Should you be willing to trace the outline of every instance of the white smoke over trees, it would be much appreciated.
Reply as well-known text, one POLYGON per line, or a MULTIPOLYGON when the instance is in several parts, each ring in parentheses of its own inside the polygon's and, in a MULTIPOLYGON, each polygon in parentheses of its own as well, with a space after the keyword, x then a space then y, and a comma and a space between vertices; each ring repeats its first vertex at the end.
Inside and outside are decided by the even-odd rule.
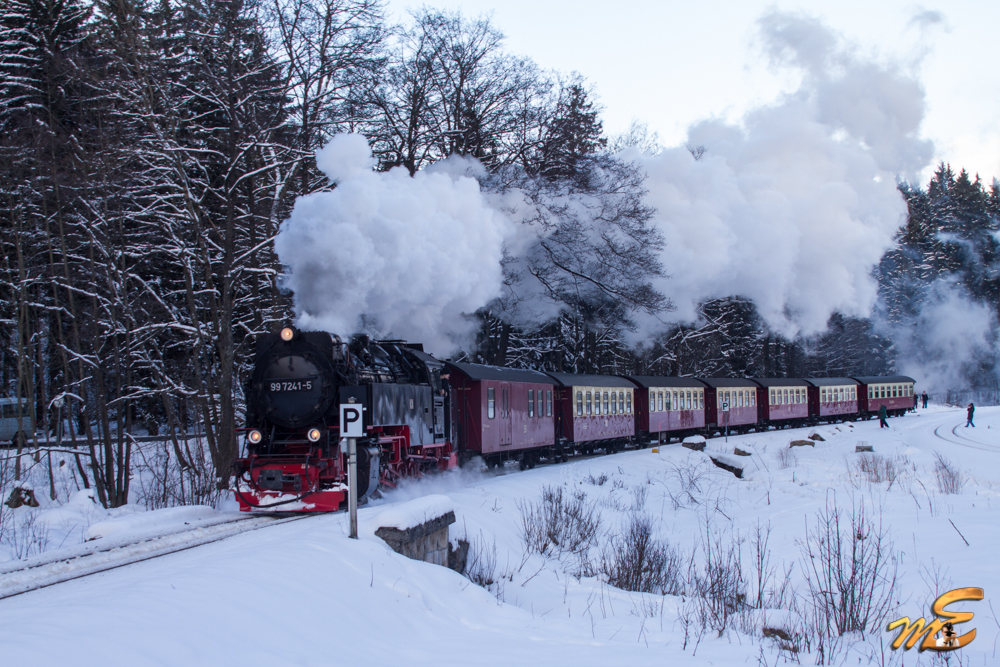
POLYGON ((857 59, 843 40, 814 19, 774 12, 760 20, 762 45, 776 67, 793 67, 803 74, 800 86, 774 104, 751 111, 738 125, 710 119, 691 128, 686 147, 674 147, 654 156, 635 155, 647 173, 648 203, 657 210, 655 221, 667 239, 661 258, 669 276, 655 285, 678 304, 677 320, 696 320, 698 304, 710 299, 737 296, 751 300, 770 329, 789 338, 823 332, 832 314, 867 317, 877 299, 877 284, 871 274, 905 218, 906 208, 896 188, 896 179, 918 173, 929 161, 933 147, 918 135, 925 102, 920 84, 897 67, 857 59))
MULTIPOLYGON (((471 332, 469 314, 483 308, 503 319, 494 322, 481 311, 480 322, 499 336, 494 360, 505 361, 509 336, 521 336, 519 358, 531 366, 559 346, 575 367, 596 369, 584 347, 647 344, 647 357, 630 362, 649 365, 655 356, 680 372, 698 353, 728 372, 783 373, 886 366, 895 348, 878 332, 903 340, 905 331, 872 325, 869 319, 899 309, 880 302, 879 266, 908 217, 898 184, 915 178, 930 160, 934 147, 919 134, 925 106, 922 85, 904 65, 862 57, 854 46, 815 19, 773 11, 759 20, 761 49, 775 67, 790 68, 801 76, 799 86, 774 103, 751 111, 738 124, 710 118, 692 127, 684 147, 652 147, 645 132, 611 142, 620 156, 602 155, 598 112, 577 79, 561 89, 549 111, 535 105, 515 147, 506 125, 480 126, 488 135, 470 135, 475 119, 451 113, 433 121, 434 70, 461 65, 460 59, 436 62, 416 49, 398 72, 409 87, 425 85, 418 118, 422 133, 411 146, 397 133, 393 150, 380 129, 374 141, 383 165, 404 163, 407 172, 372 173, 368 147, 358 139, 340 141, 320 154, 319 162, 338 188, 300 201, 276 244, 290 271, 286 285, 294 290, 301 323, 350 333, 362 322, 384 333, 423 340, 433 349, 449 351, 471 332), (578 139, 587 148, 559 158, 574 169, 548 173, 542 167, 546 137, 572 116, 567 147, 578 139), (488 157, 489 171, 468 161, 419 166, 452 153, 488 157), (830 337, 835 322, 843 349, 830 337)), ((945 305, 984 297, 978 293, 960 296, 953 279, 932 288, 908 288, 923 295, 906 321, 919 345, 899 344, 901 370, 918 348, 925 357, 980 356, 993 340, 986 332, 972 346, 950 346, 930 324, 945 305)), ((497 32, 485 24, 424 11, 406 38, 423 48, 440 38, 481 51, 498 67, 505 62, 497 32)), ((515 89, 527 92, 531 66, 515 67, 515 89)), ((495 92, 507 90, 495 75, 503 68, 480 72, 495 92)))
POLYGON ((489 206, 475 179, 449 169, 452 164, 426 169, 411 177, 404 167, 381 173, 373 172, 371 153, 366 139, 359 135, 338 135, 318 153, 317 164, 338 187, 299 198, 274 243, 279 256, 288 269, 285 285, 293 291, 300 326, 348 334, 358 330, 362 316, 372 317, 384 333, 426 343, 432 350, 448 352, 470 332, 473 325, 466 316, 501 294, 503 248, 516 230, 507 218, 489 206))

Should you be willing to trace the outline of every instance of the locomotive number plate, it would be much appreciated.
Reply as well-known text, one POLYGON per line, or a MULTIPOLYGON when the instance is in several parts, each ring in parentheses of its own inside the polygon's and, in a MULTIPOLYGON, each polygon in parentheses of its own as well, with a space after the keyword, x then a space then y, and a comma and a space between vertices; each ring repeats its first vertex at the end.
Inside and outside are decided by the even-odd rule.
POLYGON ((308 391, 313 389, 314 380, 310 379, 289 379, 291 380, 270 381, 268 385, 270 392, 281 392, 308 391))

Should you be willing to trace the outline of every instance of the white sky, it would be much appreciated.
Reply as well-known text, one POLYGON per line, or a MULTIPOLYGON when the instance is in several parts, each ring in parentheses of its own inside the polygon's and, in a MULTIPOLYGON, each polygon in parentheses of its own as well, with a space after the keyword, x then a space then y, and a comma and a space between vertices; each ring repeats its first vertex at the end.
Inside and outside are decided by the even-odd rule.
MULTIPOLYGON (((1000 79, 995 72, 1000 53, 996 27, 1000 25, 1000 2, 984 0, 952 0, 946 4, 920 4, 898 0, 783 1, 741 0, 662 1, 619 0, 615 3, 574 0, 428 0, 429 7, 461 9, 467 17, 492 12, 494 25, 506 34, 508 51, 532 58, 539 66, 567 73, 577 71, 594 84, 604 109, 605 130, 610 134, 624 130, 633 118, 647 123, 667 147, 683 142, 690 123, 713 116, 737 121, 746 110, 772 101, 795 85, 794 73, 771 71, 757 44, 757 19, 771 9, 801 12, 821 19, 855 46, 858 54, 884 61, 890 60, 915 73, 925 88, 928 102, 922 133, 936 144, 936 159, 981 175, 988 182, 1000 173, 1000 79), (922 29, 912 18, 927 10, 943 13, 944 23, 922 29)), ((389 0, 390 11, 401 21, 407 9, 425 4, 408 0, 389 0)), ((934 165, 924 172, 924 184, 934 165)))

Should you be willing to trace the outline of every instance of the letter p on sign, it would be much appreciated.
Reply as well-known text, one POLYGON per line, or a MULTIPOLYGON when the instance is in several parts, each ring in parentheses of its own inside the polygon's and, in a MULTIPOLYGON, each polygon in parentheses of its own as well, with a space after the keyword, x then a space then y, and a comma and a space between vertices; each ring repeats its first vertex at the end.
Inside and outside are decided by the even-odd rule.
POLYGON ((343 438, 359 438, 364 436, 364 430, 362 416, 362 406, 359 404, 340 404, 340 436, 343 438))

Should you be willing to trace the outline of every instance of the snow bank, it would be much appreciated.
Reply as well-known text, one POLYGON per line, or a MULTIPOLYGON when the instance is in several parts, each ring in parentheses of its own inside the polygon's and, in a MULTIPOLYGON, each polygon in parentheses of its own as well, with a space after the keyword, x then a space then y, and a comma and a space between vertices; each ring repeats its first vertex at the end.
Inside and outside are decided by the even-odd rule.
POLYGON ((401 530, 405 530, 454 511, 454 504, 448 496, 434 494, 391 506, 375 515, 366 521, 372 533, 380 527, 395 528, 401 530))

